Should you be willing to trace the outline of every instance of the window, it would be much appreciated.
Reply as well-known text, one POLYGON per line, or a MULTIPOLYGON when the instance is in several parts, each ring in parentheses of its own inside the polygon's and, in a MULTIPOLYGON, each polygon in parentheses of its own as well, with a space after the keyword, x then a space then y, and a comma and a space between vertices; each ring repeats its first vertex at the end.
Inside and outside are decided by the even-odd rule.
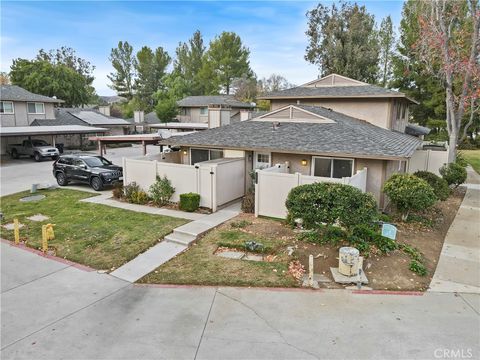
POLYGON ((337 178, 348 177, 352 176, 353 172, 353 159, 339 159, 329 158, 313 157, 312 168, 312 172, 314 176, 322 177, 337 178))
POLYGON ((200 162, 219 159, 224 157, 223 156, 223 150, 219 150, 199 149, 191 149, 190 154, 191 152, 191 165, 193 165, 200 162))
POLYGON ((28 104, 27 102, 28 112, 30 114, 44 114, 45 112, 43 103, 37 103, 29 102, 28 104))
POLYGON ((0 113, 5 114, 13 114, 14 112, 13 102, 11 101, 1 101, 0 104, 0 113))
POLYGON ((263 169, 269 167, 270 167, 270 153, 256 153, 255 156, 255 163, 254 165, 255 169, 263 169))
POLYGON ((203 107, 201 108, 200 109, 200 115, 207 115, 208 113, 208 109, 207 107, 203 107))

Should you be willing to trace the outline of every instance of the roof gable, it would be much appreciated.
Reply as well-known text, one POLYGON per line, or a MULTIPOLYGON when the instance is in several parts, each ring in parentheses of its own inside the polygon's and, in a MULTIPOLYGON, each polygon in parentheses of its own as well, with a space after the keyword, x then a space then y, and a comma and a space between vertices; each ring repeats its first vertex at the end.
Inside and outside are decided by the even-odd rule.
POLYGON ((335 123, 335 121, 331 119, 325 117, 321 115, 307 110, 308 109, 303 108, 293 105, 288 105, 286 106, 258 117, 253 121, 261 121, 284 122, 292 122, 315 123, 335 123))
POLYGON ((54 98, 30 92, 23 88, 19 86, 15 85, 1 85, 0 90, 0 100, 9 101, 30 101, 35 102, 33 101, 48 103, 64 103, 64 101, 59 99, 54 98))
POLYGON ((330 86, 354 86, 369 85, 369 84, 350 78, 340 75, 334 73, 324 77, 311 81, 300 86, 305 87, 309 87, 330 86))

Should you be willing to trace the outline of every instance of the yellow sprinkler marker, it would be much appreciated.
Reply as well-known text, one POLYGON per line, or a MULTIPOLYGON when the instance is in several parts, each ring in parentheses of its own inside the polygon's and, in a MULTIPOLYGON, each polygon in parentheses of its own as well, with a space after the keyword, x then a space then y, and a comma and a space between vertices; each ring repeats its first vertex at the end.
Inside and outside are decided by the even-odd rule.
POLYGON ((47 238, 48 240, 52 240, 56 238, 55 237, 53 227, 56 225, 54 224, 50 224, 50 223, 46 225, 46 232, 47 238))
POLYGON ((47 225, 42 225, 42 250, 45 254, 47 252, 48 248, 47 230, 47 225))
POLYGON ((15 218, 14 221, 14 232, 15 244, 19 244, 20 237, 19 234, 19 223, 17 218, 15 218))

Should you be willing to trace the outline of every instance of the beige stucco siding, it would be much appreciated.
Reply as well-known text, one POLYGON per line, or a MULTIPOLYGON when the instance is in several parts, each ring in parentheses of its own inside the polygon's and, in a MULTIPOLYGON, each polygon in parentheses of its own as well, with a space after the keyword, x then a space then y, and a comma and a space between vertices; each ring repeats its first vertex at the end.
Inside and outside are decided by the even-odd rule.
MULTIPOLYGON (((389 128, 390 120, 391 108, 389 99, 368 99, 364 98, 358 99, 310 99, 299 99, 300 104, 326 107, 338 112, 357 118, 364 120, 383 128, 389 128)), ((297 99, 283 100, 271 100, 271 110, 275 110, 290 104, 297 104, 297 99)))
POLYGON ((279 164, 283 164, 288 161, 290 167, 289 172, 291 173, 295 173, 297 172, 303 175, 310 175, 311 169, 311 156, 307 155, 290 154, 282 153, 272 153, 272 160, 271 158, 272 165, 279 164), (307 165, 302 165, 301 162, 303 160, 307 160, 307 165))
POLYGON ((382 190, 385 174, 384 168, 386 161, 382 160, 366 159, 356 159, 355 164, 355 170, 357 171, 361 170, 367 166, 367 183, 366 188, 367 192, 373 194, 378 204, 382 207, 383 201, 382 190))

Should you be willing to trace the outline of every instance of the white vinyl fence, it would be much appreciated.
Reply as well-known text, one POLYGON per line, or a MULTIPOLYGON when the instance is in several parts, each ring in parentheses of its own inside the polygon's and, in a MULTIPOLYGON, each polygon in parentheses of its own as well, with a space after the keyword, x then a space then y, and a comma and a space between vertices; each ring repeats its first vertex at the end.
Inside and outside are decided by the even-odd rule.
POLYGON ((416 150, 408 162, 408 173, 413 173, 419 170, 422 171, 428 171, 440 176, 439 170, 444 164, 448 162, 448 147, 446 151, 432 150, 416 150))
POLYGON ((245 183, 245 160, 242 158, 225 158, 203 162, 193 165, 186 165, 174 163, 162 162, 164 161, 123 158, 124 186, 135 181, 143 190, 148 191, 150 187, 155 181, 157 175, 162 177, 165 176, 170 180, 175 191, 171 201, 178 202, 180 194, 191 192, 200 194, 200 206, 209 208, 216 212, 217 207, 236 199, 240 198, 244 195, 245 183))
POLYGON ((285 219, 287 215, 287 210, 285 204, 288 195, 291 189, 299 185, 310 184, 317 182, 328 182, 345 184, 353 186, 364 192, 366 191, 367 172, 367 168, 357 172, 354 176, 341 178, 329 178, 303 175, 299 173, 290 174, 286 173, 286 169, 284 165, 276 165, 273 167, 256 171, 255 198, 255 216, 266 216, 285 219))

